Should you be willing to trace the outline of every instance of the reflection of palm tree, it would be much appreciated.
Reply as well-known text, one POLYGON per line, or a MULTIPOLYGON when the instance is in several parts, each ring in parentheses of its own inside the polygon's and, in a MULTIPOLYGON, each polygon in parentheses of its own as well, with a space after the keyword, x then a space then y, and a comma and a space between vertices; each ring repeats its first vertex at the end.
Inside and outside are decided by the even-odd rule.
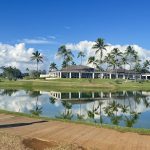
POLYGON ((59 115, 61 116, 56 116, 56 118, 65 119, 71 120, 73 116, 72 112, 71 108, 72 110, 72 104, 66 101, 62 101, 62 104, 65 109, 65 111, 64 112, 59 115))
POLYGON ((100 99, 99 102, 98 106, 95 110, 95 114, 99 115, 100 118, 99 119, 100 124, 104 123, 103 122, 102 109, 102 105, 103 103, 100 99), (98 110, 99 107, 99 112, 97 112, 98 110))
POLYGON ((11 89, 4 89, 1 93, 1 95, 6 95, 10 96, 18 91, 19 90, 11 89))
POLYGON ((121 111, 123 113, 127 113, 129 110, 129 105, 126 106, 125 103, 126 93, 125 91, 124 98, 124 104, 122 105, 120 105, 121 111))
POLYGON ((84 115, 82 115, 81 110, 81 100, 80 102, 80 112, 81 113, 77 114, 77 119, 79 120, 83 120, 84 119, 84 115))
POLYGON ((120 104, 115 101, 111 102, 113 103, 109 103, 110 109, 113 111, 111 112, 116 112, 116 116, 117 116, 118 108, 120 108, 120 104))
POLYGON ((105 107, 104 108, 104 113, 108 115, 109 118, 112 114, 113 116, 113 113, 110 108, 111 107, 107 106, 105 107))
POLYGON ((30 97, 34 97, 32 98, 36 97, 36 103, 35 108, 30 111, 31 113, 32 114, 38 116, 42 113, 42 107, 39 107, 38 104, 39 96, 41 95, 39 91, 30 91, 29 93, 30 97))
POLYGON ((117 116, 113 114, 112 116, 111 114, 111 122, 115 125, 119 125, 120 121, 122 120, 122 116, 117 116))
POLYGON ((122 106, 120 104, 115 101, 112 102, 108 104, 109 105, 104 108, 104 112, 109 116, 112 123, 116 125, 120 125, 119 124, 122 119, 122 115, 118 116, 117 111, 118 113, 118 109, 122 106))
POLYGON ((55 102, 56 98, 50 97, 49 100, 51 104, 55 104, 55 102))
POLYGON ((39 96, 37 96, 35 109, 33 109, 30 111, 32 115, 40 116, 38 115, 42 114, 42 107, 39 107, 38 104, 38 100, 39 96))
POLYGON ((129 109, 128 110, 129 106, 123 105, 121 105, 120 107, 121 109, 122 114, 123 113, 127 113, 129 109))
POLYGON ((93 104, 92 110, 87 110, 87 114, 90 119, 94 120, 94 122, 96 122, 95 119, 95 100, 93 104))
POLYGON ((149 103, 146 97, 144 99, 143 97, 144 106, 145 104, 146 108, 150 107, 150 101, 149 103))
POLYGON ((140 113, 134 111, 129 113, 131 114, 129 116, 125 116, 125 117, 124 121, 127 127, 133 127, 133 126, 139 118, 140 113))

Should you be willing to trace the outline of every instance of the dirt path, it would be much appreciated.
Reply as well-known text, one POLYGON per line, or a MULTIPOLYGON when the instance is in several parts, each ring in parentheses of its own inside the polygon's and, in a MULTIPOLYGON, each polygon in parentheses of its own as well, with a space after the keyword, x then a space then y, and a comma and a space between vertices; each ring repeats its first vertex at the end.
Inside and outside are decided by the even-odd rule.
POLYGON ((122 133, 110 129, 98 128, 91 126, 84 125, 78 124, 61 122, 57 121, 50 121, 48 122, 37 119, 34 119, 25 117, 21 117, 10 115, 0 114, 0 130, 3 131, 7 132, 14 135, 19 135, 23 137, 26 137, 35 138, 47 141, 54 141, 67 144, 71 143, 80 145, 86 148, 104 150, 150 150, 150 136, 135 134, 137 133, 122 133))

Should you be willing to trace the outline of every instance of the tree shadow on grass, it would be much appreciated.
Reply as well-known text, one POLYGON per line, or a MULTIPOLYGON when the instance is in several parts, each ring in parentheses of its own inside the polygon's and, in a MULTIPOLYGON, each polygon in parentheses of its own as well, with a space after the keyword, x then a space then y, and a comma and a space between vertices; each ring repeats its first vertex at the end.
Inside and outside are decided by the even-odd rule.
POLYGON ((38 121, 26 123, 18 123, 10 124, 6 124, 0 125, 0 128, 12 128, 17 127, 26 126, 38 123, 42 123, 47 122, 49 121, 43 121, 45 120, 41 121, 38 121))

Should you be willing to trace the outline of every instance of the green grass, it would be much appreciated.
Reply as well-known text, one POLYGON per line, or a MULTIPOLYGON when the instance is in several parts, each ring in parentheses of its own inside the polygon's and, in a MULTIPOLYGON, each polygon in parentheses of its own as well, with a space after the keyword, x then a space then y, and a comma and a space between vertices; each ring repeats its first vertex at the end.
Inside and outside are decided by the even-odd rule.
POLYGON ((41 117, 36 116, 28 114, 17 112, 13 112, 4 110, 0 110, 0 114, 9 114, 22 117, 26 117, 38 119, 41 119, 49 121, 58 121, 72 123, 78 124, 82 124, 86 125, 93 126, 100 128, 112 129, 117 131, 125 133, 126 132, 130 132, 137 133, 143 135, 150 135, 150 129, 139 128, 135 128, 123 127, 114 125, 104 124, 101 125, 99 124, 88 122, 78 121, 74 121, 62 119, 55 118, 41 117))
POLYGON ((149 91, 150 89, 150 82, 146 81, 145 81, 141 83, 133 81, 118 80, 108 79, 67 79, 59 79, 47 81, 40 79, 36 79, 38 80, 21 80, 15 81, 1 80, 0 84, 0 88, 19 89, 38 90, 43 90, 48 91, 52 90, 61 91, 89 91, 108 90, 112 91, 119 90, 140 90, 149 91))

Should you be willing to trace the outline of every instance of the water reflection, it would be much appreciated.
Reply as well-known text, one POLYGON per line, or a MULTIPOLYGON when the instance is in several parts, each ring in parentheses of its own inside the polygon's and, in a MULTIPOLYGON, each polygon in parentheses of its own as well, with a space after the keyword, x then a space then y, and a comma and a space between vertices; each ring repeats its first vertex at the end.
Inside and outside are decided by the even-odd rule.
POLYGON ((27 91, 19 90, 21 91, 13 90, 0 90, 0 109, 3 109, 18 112, 16 111, 27 113, 34 115, 65 119, 74 120, 80 120, 89 122, 93 122, 101 124, 105 123, 106 124, 111 124, 124 126, 131 127, 139 127, 150 128, 150 123, 149 119, 150 113, 150 92, 136 91, 129 91, 107 92, 77 92, 71 93, 73 92, 58 92, 52 91, 48 92, 32 91, 27 91))
POLYGON ((40 116, 42 113, 42 107, 38 105, 39 97, 41 95, 39 91, 29 91, 29 96, 35 98, 36 98, 36 102, 35 107, 31 110, 30 111, 32 115, 40 116))

